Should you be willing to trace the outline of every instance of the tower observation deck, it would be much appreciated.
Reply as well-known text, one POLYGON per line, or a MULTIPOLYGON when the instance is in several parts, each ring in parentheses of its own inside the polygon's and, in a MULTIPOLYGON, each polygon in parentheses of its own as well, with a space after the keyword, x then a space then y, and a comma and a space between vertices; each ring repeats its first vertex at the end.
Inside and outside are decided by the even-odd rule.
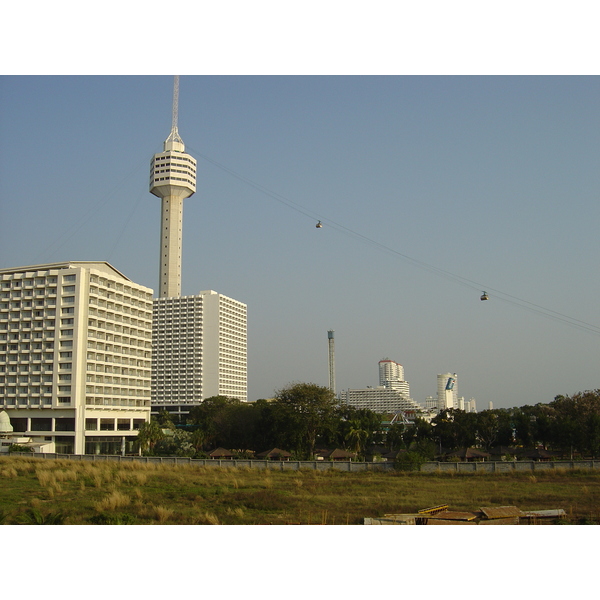
POLYGON ((182 233, 183 200, 196 192, 196 160, 185 152, 185 146, 178 132, 178 111, 179 77, 175 75, 173 101, 173 115, 171 132, 164 143, 163 152, 154 155, 151 162, 150 185, 150 193, 162 199, 160 246, 159 281, 158 296, 163 297, 181 297, 182 233))

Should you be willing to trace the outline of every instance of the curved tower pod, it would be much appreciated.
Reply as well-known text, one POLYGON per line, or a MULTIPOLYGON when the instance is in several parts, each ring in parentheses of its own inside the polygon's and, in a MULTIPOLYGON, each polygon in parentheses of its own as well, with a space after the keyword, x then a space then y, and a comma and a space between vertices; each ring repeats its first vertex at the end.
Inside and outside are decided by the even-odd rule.
POLYGON ((163 297, 179 297, 181 293, 182 235, 183 200, 196 192, 196 160, 185 152, 185 146, 177 130, 179 78, 175 75, 173 102, 173 118, 171 131, 164 144, 163 152, 152 156, 149 192, 162 199, 159 276, 159 285, 158 296, 163 297))

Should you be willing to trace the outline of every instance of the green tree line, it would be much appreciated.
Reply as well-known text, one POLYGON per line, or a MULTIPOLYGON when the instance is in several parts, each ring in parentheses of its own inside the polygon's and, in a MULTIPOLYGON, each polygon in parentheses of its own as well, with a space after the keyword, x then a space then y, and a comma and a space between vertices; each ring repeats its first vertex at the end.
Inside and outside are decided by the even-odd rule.
POLYGON ((405 449, 431 460, 441 453, 468 447, 479 447, 487 451, 494 446, 518 446, 532 448, 540 444, 546 449, 563 451, 572 456, 576 453, 597 458, 600 454, 600 390, 582 392, 571 396, 558 396, 548 404, 527 405, 509 409, 496 409, 473 413, 452 409, 440 412, 430 423, 418 416, 412 424, 382 422, 382 416, 368 409, 358 409, 339 403, 332 392, 327 388, 310 383, 295 383, 277 391, 272 401, 263 399, 248 403, 222 396, 209 398, 192 408, 185 423, 174 424, 166 411, 140 429, 138 441, 145 453, 199 457, 220 446, 237 452, 242 456, 248 451, 258 452, 276 447, 290 451, 296 459, 312 459, 317 448, 345 448, 363 459, 367 448, 377 445, 389 450, 405 449))

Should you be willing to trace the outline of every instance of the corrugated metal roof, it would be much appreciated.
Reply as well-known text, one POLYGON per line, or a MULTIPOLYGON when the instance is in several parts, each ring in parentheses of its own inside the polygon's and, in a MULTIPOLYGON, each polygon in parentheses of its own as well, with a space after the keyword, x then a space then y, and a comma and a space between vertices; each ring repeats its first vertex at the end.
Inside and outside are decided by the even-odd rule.
POLYGON ((484 507, 480 508, 481 511, 487 519, 494 519, 519 516, 521 515, 520 509, 515 506, 503 506, 501 507, 484 507))
POLYGON ((429 517, 426 521, 425 525, 477 525, 476 521, 453 520, 449 520, 433 518, 429 517))
POLYGON ((418 513, 421 514, 426 514, 431 515, 448 509, 448 504, 442 504, 444 505, 439 505, 437 506, 419 510, 418 513))
POLYGON ((430 515, 430 519, 434 520, 441 519, 445 520, 466 521, 471 521, 476 519, 481 516, 481 513, 478 513, 466 511, 444 511, 434 515, 430 515))
POLYGON ((512 517, 501 518, 487 519, 483 519, 478 522, 479 525, 519 525, 519 516, 510 516, 512 517))
POLYGON ((523 511, 521 516, 525 517, 542 518, 554 518, 566 516, 566 512, 562 509, 549 509, 546 510, 523 511))

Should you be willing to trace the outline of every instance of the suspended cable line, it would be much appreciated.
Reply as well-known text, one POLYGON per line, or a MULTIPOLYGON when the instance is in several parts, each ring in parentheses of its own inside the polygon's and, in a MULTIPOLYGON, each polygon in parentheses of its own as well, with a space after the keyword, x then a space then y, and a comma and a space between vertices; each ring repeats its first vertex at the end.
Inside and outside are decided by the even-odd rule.
POLYGON ((331 228, 389 254, 402 258, 417 267, 471 289, 479 291, 483 289, 494 292, 494 297, 502 301, 519 307, 539 315, 547 317, 585 331, 600 335, 600 327, 522 299, 422 261, 409 256, 325 217, 273 191, 238 173, 195 149, 189 148, 193 153, 214 166, 278 202, 307 217, 325 224, 331 228))
POLYGON ((140 161, 137 166, 126 173, 114 186, 108 193, 99 197, 94 203, 89 205, 79 218, 73 222, 70 226, 66 227, 60 235, 48 244, 42 253, 42 255, 56 256, 69 240, 73 238, 83 227, 89 221, 97 215, 101 207, 105 207, 128 180, 143 167, 146 161, 140 161))

